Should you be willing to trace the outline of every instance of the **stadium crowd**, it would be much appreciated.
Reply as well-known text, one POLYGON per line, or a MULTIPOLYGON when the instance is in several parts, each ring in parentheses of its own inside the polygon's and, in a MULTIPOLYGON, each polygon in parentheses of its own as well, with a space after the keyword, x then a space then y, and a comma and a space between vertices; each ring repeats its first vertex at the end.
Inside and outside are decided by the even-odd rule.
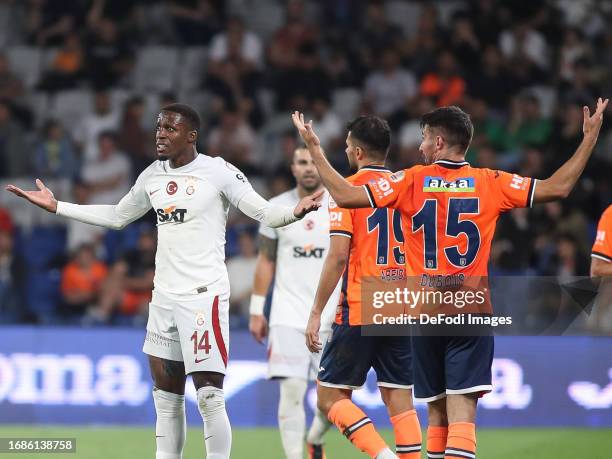
MULTIPOLYGON (((222 156, 242 170, 261 194, 271 197, 293 186, 288 163, 299 140, 289 117, 291 109, 306 112, 313 120, 325 149, 335 167, 349 173, 344 152, 345 122, 360 113, 375 113, 388 119, 394 134, 389 164, 393 170, 419 163, 420 115, 439 105, 460 104, 473 118, 476 133, 467 159, 476 166, 506 169, 525 176, 545 178, 574 152, 582 137, 582 106, 611 93, 612 61, 612 2, 555 0, 393 1, 339 0, 173 0, 3 0, 0 7, 0 178, 31 189, 34 176, 43 179, 59 199, 95 204, 118 202, 135 178, 153 159, 153 130, 159 107, 177 100, 197 107, 205 123, 199 137, 199 152, 222 156)), ((118 234, 44 214, 4 192, 0 200, 0 322, 142 324, 146 317, 154 264, 155 236, 153 212, 118 234)), ((598 216, 612 201, 612 129, 605 122, 597 149, 576 189, 567 200, 509 212, 501 220, 492 250, 492 275, 588 276, 591 250, 598 216)), ((231 281, 234 325, 245 325, 256 255, 254 222, 231 212, 227 240, 228 269, 231 281)))

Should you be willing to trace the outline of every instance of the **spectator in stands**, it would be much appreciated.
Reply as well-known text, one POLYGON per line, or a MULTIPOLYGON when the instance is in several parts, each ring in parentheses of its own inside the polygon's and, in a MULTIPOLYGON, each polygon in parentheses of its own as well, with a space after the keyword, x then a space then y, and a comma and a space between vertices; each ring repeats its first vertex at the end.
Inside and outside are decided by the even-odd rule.
POLYGON ((227 262, 227 266, 230 283, 230 287, 232 294, 230 298, 230 313, 243 316, 248 317, 250 295, 252 291, 252 282, 248 282, 253 278, 255 272, 257 255, 256 245, 253 236, 247 231, 242 231, 239 235, 239 254, 231 258, 227 262))
POLYGON ((135 177, 152 163, 153 157, 152 153, 154 136, 152 132, 144 128, 145 122, 143 118, 144 112, 144 100, 139 96, 134 96, 127 100, 124 105, 122 120, 120 124, 119 133, 119 148, 126 153, 130 160, 132 165, 132 172, 135 177))
POLYGON ((77 33, 69 33, 65 36, 63 46, 58 50, 51 63, 50 67, 45 73, 39 86, 40 89, 50 91, 69 89, 76 87, 83 75, 84 67, 84 58, 81 40, 77 33))
POLYGON ((279 79, 275 83, 275 88, 277 96, 277 104, 282 110, 295 109, 301 107, 306 111, 309 101, 320 98, 331 100, 331 80, 322 65, 319 54, 319 49, 314 42, 302 44, 298 51, 299 58, 297 66, 281 74, 279 79))
POLYGON ((35 150, 32 167, 33 171, 37 177, 44 178, 65 178, 73 180, 77 177, 79 170, 79 164, 75 148, 68 136, 65 134, 63 126, 55 120, 48 120, 42 130, 41 137, 38 141, 35 150))
POLYGON ((344 127, 338 116, 330 109, 330 101, 323 98, 317 98, 312 100, 310 113, 314 122, 317 127, 317 134, 324 149, 332 155, 339 150, 344 150, 344 127))
POLYGON ((76 249, 71 260, 63 269, 61 283, 62 305, 59 312, 61 317, 68 322, 80 321, 89 310, 95 308, 99 301, 102 287, 107 275, 107 266, 96 257, 94 245, 83 244, 76 249))
POLYGON ((14 226, 11 218, 8 212, 4 209, 0 208, 0 323, 11 323, 20 322, 27 318, 26 285, 27 268, 24 260, 14 249, 14 226))
POLYGON ((451 43, 450 50, 461 66, 467 77, 471 77, 481 71, 480 62, 480 58, 482 51, 480 42, 474 30, 474 27, 470 17, 465 12, 459 12, 454 15, 452 21, 452 29, 449 35, 451 43))
POLYGON ((227 20, 224 30, 213 37, 210 48, 210 65, 213 72, 216 65, 227 60, 233 60, 239 67, 241 73, 252 71, 261 67, 262 63, 262 44, 258 36, 247 30, 243 19, 238 16, 232 16, 227 20))
POLYGON ((105 89, 123 82, 127 77, 133 66, 133 53, 129 41, 120 31, 117 24, 111 19, 90 14, 88 21, 89 28, 85 46, 86 66, 86 73, 91 84, 97 89, 105 89))
MULTIPOLYGON (((75 194, 78 198, 79 203, 88 204, 116 204, 130 190, 131 172, 130 163, 123 152, 118 150, 117 135, 112 131, 104 131, 98 135, 98 147, 97 160, 85 163, 81 170, 80 183, 75 185, 75 194)), ((70 220, 68 224, 68 246, 70 250, 84 243, 91 244, 99 243, 104 232, 103 228, 70 220)))
POLYGON ((601 90, 595 83, 597 73, 593 64, 585 58, 580 59, 573 63, 572 68, 572 72, 573 76, 571 80, 562 81, 558 89, 559 99, 561 103, 578 103, 581 105, 587 101, 595 94, 599 94, 601 90))
POLYGON ((365 13, 363 16, 360 27, 356 33, 352 30, 354 26, 351 26, 350 35, 352 39, 352 47, 355 51, 362 66, 368 71, 372 71, 377 63, 380 50, 388 48, 396 48, 401 44, 401 40, 403 35, 401 28, 396 25, 389 22, 385 13, 384 2, 380 1, 370 1, 364 9, 365 13))
POLYGON ((592 54, 584 39, 583 35, 578 28, 568 28, 565 32, 562 46, 559 51, 559 73, 562 79, 566 81, 571 82, 574 77, 574 65, 582 59, 588 58, 592 54))
POLYGON ((430 71, 435 67, 436 61, 436 56, 440 48, 445 41, 446 33, 439 20, 439 14, 435 5, 427 2, 421 9, 421 13, 418 19, 417 29, 408 40, 406 40, 402 46, 402 53, 407 61, 410 63, 410 67, 418 78, 430 71))
POLYGON ((213 115, 218 117, 225 108, 231 106, 236 106, 253 126, 260 126, 263 121, 263 114, 256 95, 260 85, 260 75, 257 69, 260 63, 260 49, 249 37, 256 39, 255 35, 244 30, 241 20, 236 18, 231 21, 232 30, 225 34, 221 34, 215 37, 213 44, 217 49, 211 51, 210 67, 206 79, 206 87, 215 97, 211 104, 211 111, 213 115))
POLYGON ((517 82, 513 76, 508 70, 499 49, 494 45, 489 45, 485 47, 479 72, 473 75, 468 81, 468 94, 476 98, 484 99, 491 107, 494 110, 501 113, 507 110, 508 101, 517 88, 517 82))
POLYGON ((548 67, 550 61, 548 49, 544 36, 536 30, 526 21, 518 21, 513 23, 511 27, 503 31, 500 36, 499 46, 504 56, 510 60, 518 60, 523 61, 525 58, 536 66, 544 69, 548 67))
POLYGON ((418 96, 413 103, 406 104, 405 111, 406 121, 401 125, 398 136, 399 152, 398 164, 402 167, 408 167, 422 162, 422 155, 418 149, 422 141, 422 129, 420 123, 420 117, 424 114, 434 109, 435 105, 430 98, 422 96, 418 96))
POLYGON ((247 174, 250 175, 259 173, 259 167, 254 164, 253 151, 253 146, 256 140, 255 134, 240 112, 236 108, 230 107, 222 113, 221 117, 220 124, 211 130, 208 140, 208 154, 214 156, 219 155, 229 162, 233 164, 247 174))
POLYGON ((133 324, 145 320, 148 312, 148 304, 151 299, 155 266, 156 240, 156 233, 150 229, 141 231, 136 249, 125 252, 112 267, 102 289, 99 307, 90 314, 92 318, 101 322, 109 322, 114 320, 120 324, 127 322, 133 324))
POLYGON ((268 58, 271 65, 277 70, 281 71, 299 68, 302 57, 302 48, 304 44, 316 42, 318 36, 316 27, 305 20, 304 3, 302 0, 290 0, 287 2, 286 15, 286 21, 283 27, 276 31, 270 43, 268 51, 268 58))
POLYGON ((0 99, 9 103, 16 121, 17 121, 26 129, 30 127, 32 123, 32 113, 25 103, 24 97, 26 92, 23 84, 17 75, 15 75, 11 69, 9 60, 7 56, 0 52, 0 99))
POLYGON ((29 160, 28 155, 24 154, 26 151, 25 132, 15 119, 9 101, 0 98, 0 177, 20 177, 26 175, 29 171, 29 160))
POLYGON ((117 130, 119 125, 119 115, 116 111, 112 110, 111 101, 109 93, 105 91, 96 91, 94 98, 94 112, 85 116, 80 124, 72 133, 75 140, 82 153, 82 159, 86 163, 98 160, 98 146, 99 136, 101 132, 111 130, 117 130))
POLYGON ((391 117, 398 111, 402 109, 405 103, 416 96, 418 89, 415 77, 409 70, 400 67, 399 56, 398 52, 392 47, 388 47, 383 49, 380 57, 378 70, 376 70, 367 77, 365 85, 365 103, 368 111, 371 111, 377 115, 387 118, 391 117))
POLYGON ((526 145, 531 145, 540 146, 545 144, 550 138, 552 130, 552 124, 551 120, 542 116, 539 98, 531 92, 524 92, 513 99, 509 123, 508 124, 504 148, 509 151, 513 151, 526 145))
POLYGON ((220 11, 216 7, 215 3, 220 3, 209 0, 166 0, 167 11, 174 25, 174 31, 180 43, 180 44, 189 46, 200 45, 207 45, 219 28, 219 15, 220 11))
POLYGON ((74 30, 78 25, 83 23, 85 12, 83 2, 76 0, 63 0, 60 2, 49 0, 30 0, 26 10, 27 14, 26 26, 29 42, 39 46, 59 46, 63 41, 64 36, 74 30))
POLYGON ((466 89, 466 84, 460 73, 456 63, 456 59, 450 51, 443 50, 438 57, 437 66, 437 70, 426 74, 422 79, 420 83, 420 93, 425 96, 435 98, 437 105, 440 106, 455 105, 461 103, 466 89))

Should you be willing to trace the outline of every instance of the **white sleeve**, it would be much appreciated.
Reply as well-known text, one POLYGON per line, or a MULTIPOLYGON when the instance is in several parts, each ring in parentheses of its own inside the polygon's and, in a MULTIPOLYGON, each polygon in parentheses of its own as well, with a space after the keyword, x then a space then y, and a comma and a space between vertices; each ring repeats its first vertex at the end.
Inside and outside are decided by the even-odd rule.
POLYGON ((81 222, 113 229, 121 229, 130 223, 143 216, 150 209, 151 205, 144 187, 143 173, 138 178, 136 182, 129 192, 115 205, 80 205, 66 202, 58 201, 56 214, 70 218, 81 222))
POLYGON ((260 222, 267 227, 274 228, 285 226, 301 219, 296 217, 293 212, 294 208, 287 206, 281 206, 273 204, 261 197, 258 193, 251 189, 250 191, 243 195, 237 206, 244 214, 260 222))
POLYGON ((225 197, 236 207, 246 193, 253 191, 252 187, 245 175, 237 168, 235 166, 219 157, 214 159, 222 162, 215 171, 216 175, 214 179, 217 183, 225 197))
POLYGON ((266 237, 270 239, 278 239, 277 234, 275 228, 272 228, 262 223, 259 227, 259 234, 266 237))

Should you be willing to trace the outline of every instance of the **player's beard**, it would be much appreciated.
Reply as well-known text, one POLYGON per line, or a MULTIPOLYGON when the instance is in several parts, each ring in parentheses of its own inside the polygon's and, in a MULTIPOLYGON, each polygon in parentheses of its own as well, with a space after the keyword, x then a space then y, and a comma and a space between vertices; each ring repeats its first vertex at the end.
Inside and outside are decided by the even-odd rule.
POLYGON ((306 183, 305 181, 301 181, 300 185, 308 194, 312 194, 313 193, 318 189, 319 189, 321 185, 321 181, 320 179, 318 180, 313 180, 310 182, 306 183))
POLYGON ((165 161, 169 160, 169 157, 166 155, 158 155, 157 158, 159 161, 165 161))

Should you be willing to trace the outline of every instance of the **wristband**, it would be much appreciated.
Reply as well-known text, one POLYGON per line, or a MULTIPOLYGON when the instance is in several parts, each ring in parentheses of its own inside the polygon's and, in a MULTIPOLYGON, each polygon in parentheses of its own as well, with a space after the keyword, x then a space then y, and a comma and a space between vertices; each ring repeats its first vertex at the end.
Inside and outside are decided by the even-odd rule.
POLYGON ((264 311, 264 307, 266 298, 265 296, 256 294, 252 294, 251 296, 249 310, 250 315, 263 315, 264 311))

